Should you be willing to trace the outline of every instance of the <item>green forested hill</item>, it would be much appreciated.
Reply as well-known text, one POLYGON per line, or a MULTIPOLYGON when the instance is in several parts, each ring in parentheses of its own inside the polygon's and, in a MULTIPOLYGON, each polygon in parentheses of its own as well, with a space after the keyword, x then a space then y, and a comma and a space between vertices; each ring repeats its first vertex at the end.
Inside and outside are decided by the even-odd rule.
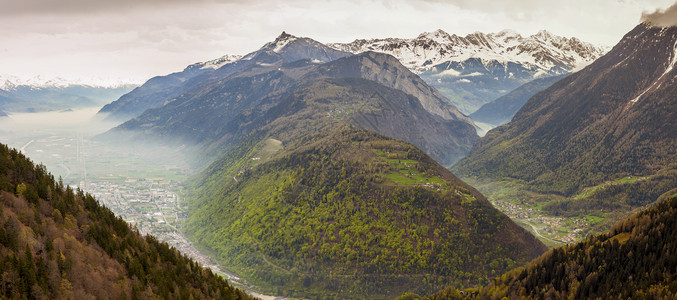
MULTIPOLYGON (((396 296, 405 291, 430 292, 447 285, 470 286, 486 282, 488 278, 521 264, 543 252, 546 247, 496 209, 478 192, 458 179, 420 150, 407 143, 358 129, 348 123, 311 117, 313 103, 304 97, 304 108, 294 108, 280 114, 266 129, 256 134, 214 163, 193 182, 193 198, 187 232, 196 241, 217 255, 219 261, 251 282, 279 295, 292 295, 315 298, 324 296, 341 298, 350 295, 379 298, 396 296)), ((283 107, 294 107, 290 102, 283 107)))
POLYGON ((434 299, 471 298, 486 299, 500 299, 504 297, 514 299, 676 299, 677 292, 677 194, 673 194, 669 199, 614 226, 609 233, 600 235, 579 243, 551 250, 524 267, 518 268, 492 281, 490 285, 479 290, 461 292, 451 287, 427 298, 434 299))
POLYGON ((44 166, 36 166, 16 150, 0 144, 0 299, 239 299, 252 298, 229 285, 225 280, 183 255, 177 250, 150 236, 143 237, 91 196, 64 186, 47 173, 44 166))

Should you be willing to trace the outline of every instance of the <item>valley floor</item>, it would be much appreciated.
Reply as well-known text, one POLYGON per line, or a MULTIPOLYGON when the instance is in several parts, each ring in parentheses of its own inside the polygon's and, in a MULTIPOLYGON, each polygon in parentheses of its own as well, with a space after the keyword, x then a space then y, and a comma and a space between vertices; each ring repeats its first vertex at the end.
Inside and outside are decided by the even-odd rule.
POLYGON ((635 177, 631 176, 614 181, 605 182, 597 186, 584 189, 581 193, 569 198, 553 194, 543 194, 534 192, 527 189, 526 185, 517 180, 506 179, 497 181, 485 180, 478 180, 474 178, 461 178, 483 193, 493 205, 507 215, 514 221, 537 237, 550 248, 580 242, 590 235, 606 231, 608 226, 642 208, 637 208, 631 211, 620 211, 615 213, 603 212, 594 209, 587 213, 568 216, 562 214, 554 215, 544 208, 549 204, 575 199, 580 199, 588 197, 594 192, 616 185, 631 183, 647 179, 647 177, 635 177))

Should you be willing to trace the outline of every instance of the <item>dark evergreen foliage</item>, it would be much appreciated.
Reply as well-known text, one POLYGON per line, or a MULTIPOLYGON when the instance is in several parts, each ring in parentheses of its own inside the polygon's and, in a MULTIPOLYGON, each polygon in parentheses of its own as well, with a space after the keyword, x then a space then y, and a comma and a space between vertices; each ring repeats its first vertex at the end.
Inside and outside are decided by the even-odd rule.
POLYGON ((427 297, 429 299, 519 299, 675 299, 677 295, 677 193, 666 200, 655 206, 615 225, 610 232, 593 237, 579 243, 554 249, 544 254, 527 265, 511 271, 493 280, 487 287, 462 291, 451 287, 427 297))
POLYGON ((36 166, 16 150, 0 144, 0 251, 0 299, 85 299, 94 297, 100 299, 245 299, 252 298, 229 285, 224 279, 201 266, 175 249, 151 236, 142 236, 123 220, 101 205, 90 195, 79 190, 75 191, 55 180, 42 165, 36 166))

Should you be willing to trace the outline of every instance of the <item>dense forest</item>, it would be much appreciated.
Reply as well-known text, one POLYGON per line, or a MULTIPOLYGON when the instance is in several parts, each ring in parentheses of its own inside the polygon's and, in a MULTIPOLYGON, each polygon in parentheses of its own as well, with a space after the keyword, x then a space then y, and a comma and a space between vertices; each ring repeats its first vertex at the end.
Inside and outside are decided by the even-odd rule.
MULTIPOLYGON (((551 250, 527 265, 511 271, 493 280, 490 285, 481 289, 458 290, 451 287, 427 297, 429 299, 506 299, 574 299, 675 299, 677 295, 677 229, 677 193, 666 200, 615 225, 610 232, 593 237, 579 243, 551 250)), ((407 299, 418 299, 415 295, 409 294, 400 298, 407 299)))
POLYGON ((123 220, 101 205, 90 195, 63 185, 47 172, 43 165, 35 165, 16 150, 0 144, 0 241, 0 299, 245 299, 252 298, 243 292, 230 286, 226 280, 206 269, 177 250, 151 236, 142 236, 123 220))
POLYGON ((195 194, 187 229, 187 234, 216 254, 222 263, 254 283, 281 295, 302 295, 306 297, 341 297, 347 295, 361 295, 372 298, 394 297, 407 290, 428 293, 448 285, 469 286, 488 283, 488 279, 522 264, 546 250, 543 245, 497 210, 477 191, 462 182, 420 150, 408 143, 388 138, 343 124, 311 135, 306 135, 286 144, 286 149, 271 149, 272 139, 258 137, 234 150, 205 171, 192 188, 195 194))

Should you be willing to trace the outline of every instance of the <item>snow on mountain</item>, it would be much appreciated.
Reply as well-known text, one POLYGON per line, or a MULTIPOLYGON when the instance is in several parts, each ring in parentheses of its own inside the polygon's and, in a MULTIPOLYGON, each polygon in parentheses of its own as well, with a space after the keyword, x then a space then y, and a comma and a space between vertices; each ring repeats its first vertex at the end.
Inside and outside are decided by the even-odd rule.
POLYGON ((25 77, 6 75, 0 75, 0 110, 8 112, 32 112, 53 111, 91 107, 100 107, 109 102, 132 90, 138 83, 120 79, 83 78, 67 79, 60 77, 37 76, 25 77))
POLYGON ((115 78, 67 78, 55 76, 44 76, 40 75, 34 76, 26 76, 4 75, 0 75, 0 89, 11 91, 20 87, 43 88, 65 88, 75 86, 80 86, 96 88, 118 88, 122 87, 135 86, 141 83, 139 80, 115 78))
POLYGON ((187 67, 187 69, 193 68, 204 69, 217 69, 225 65, 236 61, 242 58, 242 56, 240 55, 225 55, 221 57, 213 60, 193 64, 187 67))
POLYGON ((354 53, 369 51, 383 52, 394 56, 428 83, 436 88, 464 113, 470 113, 487 103, 536 78, 546 77, 571 73, 583 68, 605 53, 606 49, 577 39, 558 36, 543 30, 531 36, 523 36, 511 29, 489 34, 477 32, 465 36, 451 35, 442 30, 423 33, 413 39, 391 38, 366 40, 359 39, 349 43, 339 43, 329 44, 332 48, 354 53))
POLYGON ((606 52, 604 48, 583 42, 576 38, 569 38, 557 36, 543 30, 533 35, 525 37, 512 30, 505 30, 498 33, 485 34, 480 32, 476 32, 462 37, 448 34, 442 30, 431 32, 426 32, 413 39, 388 38, 384 39, 356 40, 351 43, 334 43, 328 45, 337 49, 354 53, 369 51, 385 52, 394 56, 411 69, 418 73, 429 70, 433 70, 436 66, 446 62, 462 62, 472 58, 479 58, 485 65, 494 62, 505 64, 512 62, 542 70, 551 75, 556 75, 573 69, 581 65, 590 63, 606 52))
POLYGON ((282 59, 285 63, 293 62, 298 60, 309 59, 315 63, 328 62, 343 57, 351 55, 351 52, 338 50, 309 38, 297 37, 289 34, 283 31, 275 40, 266 44, 258 50, 247 55, 242 58, 244 60, 250 60, 255 57, 268 56, 282 59))

